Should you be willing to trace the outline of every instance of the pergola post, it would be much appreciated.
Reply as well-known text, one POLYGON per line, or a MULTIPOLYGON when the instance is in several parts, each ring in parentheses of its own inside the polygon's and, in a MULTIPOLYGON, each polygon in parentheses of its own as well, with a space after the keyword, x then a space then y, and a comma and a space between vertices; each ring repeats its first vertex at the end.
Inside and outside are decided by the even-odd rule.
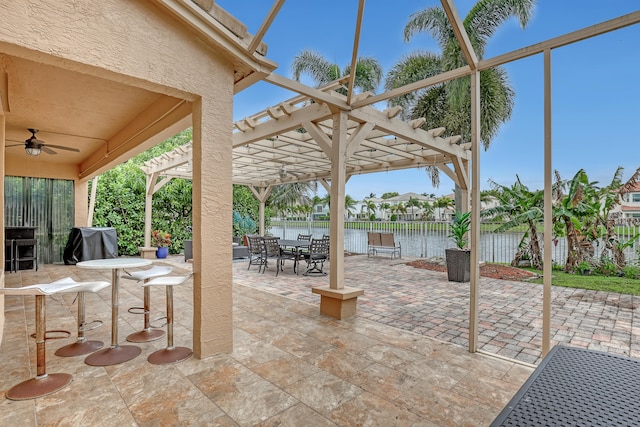
POLYGON ((321 146, 328 148, 327 154, 331 161, 330 212, 330 259, 329 286, 312 287, 312 292, 321 295, 320 312, 325 315, 339 319, 351 317, 356 314, 357 297, 365 292, 361 289, 346 287, 344 283, 344 218, 347 148, 347 115, 344 111, 333 115, 333 129, 331 141, 324 140, 321 146))
POLYGON ((263 188, 258 188, 254 186, 250 185, 248 187, 259 202, 259 235, 264 237, 265 229, 265 210, 266 202, 273 188, 271 186, 263 188))

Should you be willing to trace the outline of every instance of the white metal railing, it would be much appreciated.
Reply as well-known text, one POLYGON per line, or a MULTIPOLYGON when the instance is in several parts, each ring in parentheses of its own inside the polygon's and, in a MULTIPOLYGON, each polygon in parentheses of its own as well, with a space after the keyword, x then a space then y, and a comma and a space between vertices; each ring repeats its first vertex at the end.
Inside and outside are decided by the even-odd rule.
MULTIPOLYGON (((345 250, 354 253, 367 253, 367 232, 392 232, 396 241, 401 243, 403 256, 428 258, 445 256, 445 249, 453 247, 453 240, 448 237, 450 222, 438 221, 393 222, 387 221, 346 221, 345 226, 345 250)), ((480 235, 480 261, 509 264, 513 259, 524 232, 507 232, 499 233, 491 232, 500 224, 491 224, 483 223, 480 235)), ((325 234, 329 234, 329 221, 284 221, 272 220, 268 233, 287 239, 295 239, 299 233, 310 234, 318 238, 325 234)), ((565 238, 557 238, 551 249, 553 262, 559 265, 565 265, 567 253, 567 243, 565 238)), ((626 221, 619 230, 619 242, 624 243, 640 232, 640 224, 626 221)), ((637 263, 640 242, 636 241, 632 246, 626 248, 624 252, 628 263, 637 263)), ((605 244, 599 239, 595 244, 595 257, 599 258, 605 244)), ((543 233, 539 233, 538 237, 543 250, 543 233)))

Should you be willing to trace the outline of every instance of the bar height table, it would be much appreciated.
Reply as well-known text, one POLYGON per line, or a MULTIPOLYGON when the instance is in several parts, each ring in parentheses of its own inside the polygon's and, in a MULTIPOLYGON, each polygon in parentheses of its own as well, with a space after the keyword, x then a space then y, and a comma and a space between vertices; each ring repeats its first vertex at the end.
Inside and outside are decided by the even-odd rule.
POLYGON ((78 262, 76 266, 83 269, 112 269, 112 329, 111 346, 98 351, 91 354, 85 359, 85 363, 92 366, 109 366, 125 362, 138 356, 141 352, 141 348, 133 345, 118 345, 118 325, 119 287, 120 269, 125 268, 133 268, 142 267, 152 264, 151 260, 139 258, 113 258, 109 259, 101 259, 78 262))

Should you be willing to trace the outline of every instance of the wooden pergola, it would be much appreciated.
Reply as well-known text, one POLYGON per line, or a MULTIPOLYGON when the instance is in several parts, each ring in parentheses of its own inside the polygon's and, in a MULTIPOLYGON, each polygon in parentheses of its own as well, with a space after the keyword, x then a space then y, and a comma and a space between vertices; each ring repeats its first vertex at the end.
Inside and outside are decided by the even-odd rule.
MULTIPOLYGON (((245 185, 252 189, 260 201, 264 203, 271 189, 275 186, 288 183, 314 181, 319 182, 330 192, 332 160, 336 154, 332 136, 335 125, 331 106, 307 96, 298 96, 234 123, 233 148, 233 183, 245 185)), ((407 123, 397 118, 401 110, 397 107, 381 111, 369 106, 346 112, 345 180, 354 175, 427 166, 438 167, 458 185, 465 190, 469 187, 469 175, 470 143, 461 143, 461 136, 442 138, 445 128, 423 129, 424 119, 413 120, 407 123)), ((191 179, 191 144, 189 143, 146 162, 142 169, 154 186, 149 188, 148 195, 152 195, 169 179, 177 177, 191 179)), ((338 100, 343 98, 334 90, 343 86, 337 82, 318 91, 331 94, 338 100)), ((370 94, 364 94, 354 99, 365 99, 370 94)))
MULTIPOLYGON (((284 183, 318 181, 328 190, 332 201, 330 208, 331 260, 330 285, 312 290, 321 295, 321 312, 340 318, 355 314, 355 300, 362 290, 344 287, 344 201, 346 180, 357 174, 426 166, 437 166, 464 191, 463 205, 457 208, 468 212, 470 198, 480 200, 480 71, 539 54, 544 55, 544 148, 545 210, 544 246, 551 247, 551 185, 552 181, 551 136, 551 53, 554 49, 640 22, 640 11, 491 58, 478 60, 452 0, 440 0, 453 28, 468 65, 378 95, 353 93, 353 74, 322 88, 312 88, 273 73, 262 80, 296 92, 298 96, 234 123, 232 159, 218 159, 233 162, 233 183, 248 185, 261 203, 261 225, 264 219, 264 204, 274 186, 284 183), (459 137, 442 138, 443 128, 423 129, 423 120, 408 122, 398 119, 399 109, 377 110, 373 105, 401 95, 466 76, 471 79, 471 141, 461 141, 459 137), (340 95, 335 89, 346 88, 347 95, 340 95)), ((189 147, 185 146, 150 161, 143 167, 147 177, 147 203, 150 207, 150 196, 173 176, 189 177, 189 147)), ((469 351, 477 352, 478 330, 479 234, 480 204, 475 202, 472 207, 469 351)), ((551 251, 544 253, 543 332, 542 355, 550 350, 551 277, 551 251)), ((364 4, 364 0, 359 0, 351 68, 355 69, 364 4)), ((253 41, 258 43, 285 0, 277 0, 253 41)), ((150 233, 150 212, 149 208, 146 235, 150 233)))

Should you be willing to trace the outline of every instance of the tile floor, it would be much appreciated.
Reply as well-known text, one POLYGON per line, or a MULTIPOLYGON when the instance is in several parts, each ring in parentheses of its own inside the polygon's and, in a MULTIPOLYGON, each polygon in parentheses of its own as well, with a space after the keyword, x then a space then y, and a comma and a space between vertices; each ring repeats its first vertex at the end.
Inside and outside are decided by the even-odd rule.
MULTIPOLYGON (((83 363, 84 356, 65 358, 54 356, 55 349, 74 341, 74 337, 47 341, 47 371, 72 373, 74 381, 63 390, 37 400, 13 401, 4 398, 4 393, 13 385, 32 376, 35 370, 34 342, 28 335, 34 331, 33 298, 6 297, 4 338, 0 347, 0 426, 172 426, 176 425, 263 426, 484 426, 489 424, 532 372, 532 368, 498 358, 468 353, 464 347, 393 327, 362 315, 341 322, 320 315, 316 297, 306 288, 311 304, 244 284, 244 280, 277 286, 272 280, 273 270, 260 275, 254 270, 246 271, 246 263, 234 263, 234 349, 232 353, 200 360, 193 358, 178 364, 154 367, 145 360, 150 353, 167 345, 164 339, 140 345, 143 354, 128 362, 110 367, 92 367, 83 363)), ((22 286, 33 283, 46 283, 68 275, 78 280, 95 279, 96 272, 69 266, 46 265, 37 272, 22 272, 6 275, 6 286, 22 286)), ((47 297, 48 329, 75 330, 76 305, 71 294, 47 297)), ((190 346, 192 285, 190 281, 175 291, 176 345, 190 346)), ((120 339, 142 326, 141 316, 128 313, 125 308, 141 304, 142 291, 135 283, 122 280, 121 297, 120 339)), ((110 292, 108 288, 96 294, 87 295, 87 317, 103 319, 105 326, 89 333, 89 338, 110 342, 110 292)), ((289 272, 278 277, 279 285, 288 281, 304 288, 327 279, 296 276, 289 272)), ((167 261, 178 273, 190 270, 191 265, 176 257, 167 261)), ((164 294, 152 292, 152 307, 164 308, 164 294)), ((108 270, 102 279, 111 279, 108 270)))

